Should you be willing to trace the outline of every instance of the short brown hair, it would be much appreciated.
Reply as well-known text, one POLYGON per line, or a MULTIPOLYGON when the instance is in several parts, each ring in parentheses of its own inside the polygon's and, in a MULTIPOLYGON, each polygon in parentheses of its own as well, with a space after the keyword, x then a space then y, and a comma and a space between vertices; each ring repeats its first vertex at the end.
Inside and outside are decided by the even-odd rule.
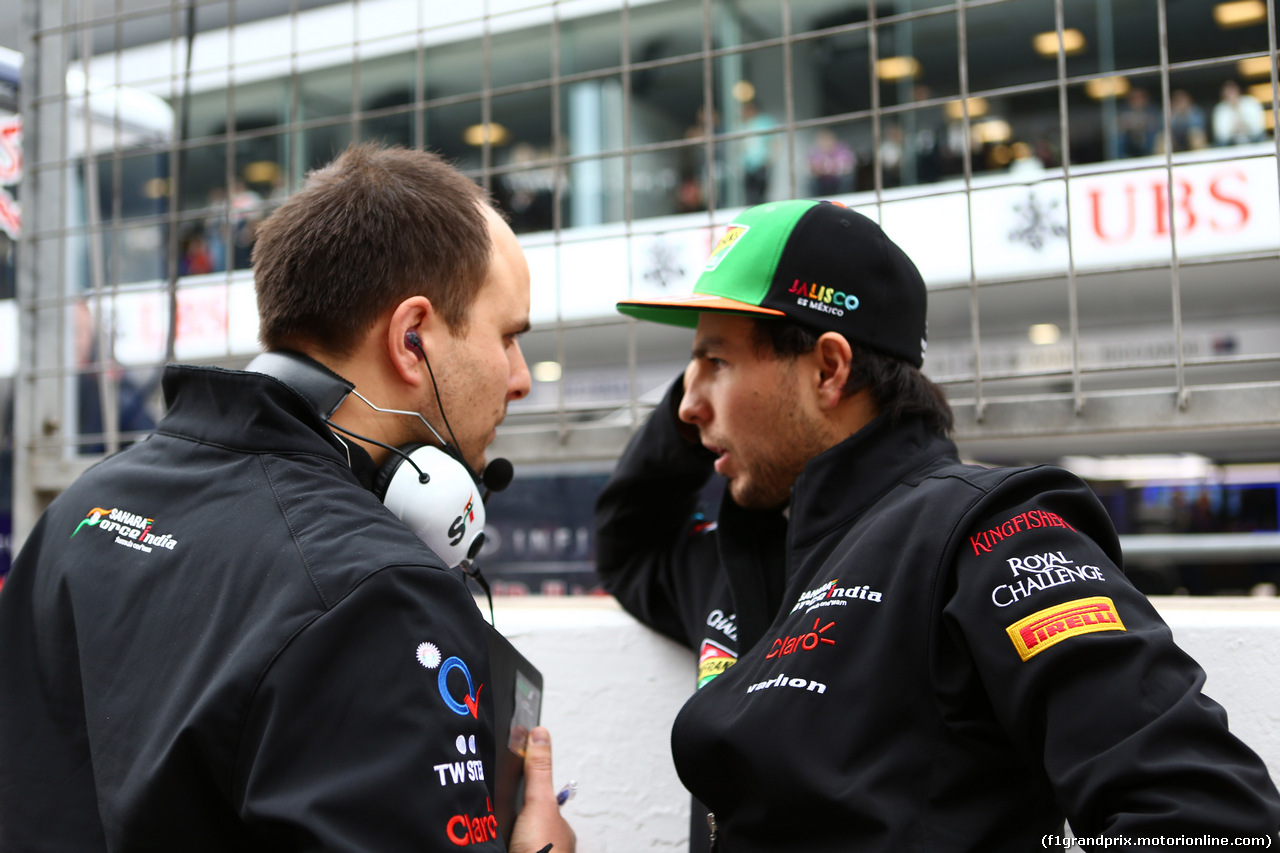
MULTIPOLYGON (((900 358, 849 342, 853 354, 849 379, 842 390, 845 397, 865 389, 869 390, 879 412, 888 414, 891 422, 895 424, 907 417, 920 417, 929 430, 947 436, 954 430, 954 416, 943 390, 920 372, 915 366, 900 358)), ((821 333, 811 328, 784 320, 757 319, 752 332, 752 343, 758 353, 782 359, 792 359, 813 351, 821 333)))
POLYGON ((350 147, 329 165, 311 173, 303 189, 288 199, 259 226, 252 255, 260 323, 259 338, 266 349, 285 348, 307 342, 338 355, 350 355, 362 336, 385 310, 414 295, 426 295, 454 334, 464 333, 470 308, 487 274, 492 241, 481 206, 489 203, 484 191, 434 153, 368 143, 350 147))

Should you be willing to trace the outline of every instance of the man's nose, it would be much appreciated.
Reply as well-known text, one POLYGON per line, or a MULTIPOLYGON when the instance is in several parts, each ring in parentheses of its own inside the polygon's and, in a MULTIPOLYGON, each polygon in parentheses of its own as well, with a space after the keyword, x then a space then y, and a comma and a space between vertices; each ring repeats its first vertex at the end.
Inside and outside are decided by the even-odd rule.
POLYGON ((684 393, 677 414, 678 418, 685 423, 696 424, 706 423, 707 417, 707 406, 701 388, 701 372, 697 360, 692 360, 686 369, 683 377, 684 387, 684 393))
POLYGON ((508 401, 521 399, 529 394, 531 387, 531 379, 528 367, 522 352, 517 341, 514 345, 514 353, 512 357, 507 396, 508 401))

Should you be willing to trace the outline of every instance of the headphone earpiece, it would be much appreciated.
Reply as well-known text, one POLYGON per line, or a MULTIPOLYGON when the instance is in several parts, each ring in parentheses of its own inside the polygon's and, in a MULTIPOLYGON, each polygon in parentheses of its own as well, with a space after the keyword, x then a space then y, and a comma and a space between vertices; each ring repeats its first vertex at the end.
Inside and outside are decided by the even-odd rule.
POLYGON ((404 341, 406 348, 414 349, 425 362, 427 360, 422 346, 422 342, 420 337, 416 331, 411 330, 406 332, 404 341))

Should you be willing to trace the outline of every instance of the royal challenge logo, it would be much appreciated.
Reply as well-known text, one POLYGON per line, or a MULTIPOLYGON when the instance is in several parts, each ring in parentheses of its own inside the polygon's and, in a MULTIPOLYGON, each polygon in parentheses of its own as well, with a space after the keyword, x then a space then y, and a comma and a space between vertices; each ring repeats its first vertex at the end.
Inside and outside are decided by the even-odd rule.
POLYGON ((88 512, 85 517, 77 526, 69 538, 74 538, 87 528, 99 533, 114 534, 113 543, 150 554, 156 548, 172 551, 179 542, 170 534, 157 534, 154 530, 155 519, 116 508, 108 508, 95 507, 88 512))

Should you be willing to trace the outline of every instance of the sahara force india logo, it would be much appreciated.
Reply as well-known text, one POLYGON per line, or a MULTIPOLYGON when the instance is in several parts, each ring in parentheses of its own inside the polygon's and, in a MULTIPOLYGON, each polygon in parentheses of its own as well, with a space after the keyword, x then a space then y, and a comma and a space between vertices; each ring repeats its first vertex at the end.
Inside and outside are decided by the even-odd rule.
POLYGON ((106 533, 115 533, 114 543, 149 553, 155 548, 173 550, 179 542, 169 534, 158 535, 153 532, 154 519, 135 514, 116 508, 108 508, 95 507, 87 513, 86 517, 79 523, 69 538, 73 538, 83 529, 87 527, 106 533))
POLYGON ((882 592, 871 590, 868 584, 850 587, 839 587, 839 579, 833 579, 819 587, 802 593, 790 612, 795 613, 804 608, 807 614, 816 608, 833 605, 844 606, 847 599, 858 599, 878 603, 882 601, 882 592))

